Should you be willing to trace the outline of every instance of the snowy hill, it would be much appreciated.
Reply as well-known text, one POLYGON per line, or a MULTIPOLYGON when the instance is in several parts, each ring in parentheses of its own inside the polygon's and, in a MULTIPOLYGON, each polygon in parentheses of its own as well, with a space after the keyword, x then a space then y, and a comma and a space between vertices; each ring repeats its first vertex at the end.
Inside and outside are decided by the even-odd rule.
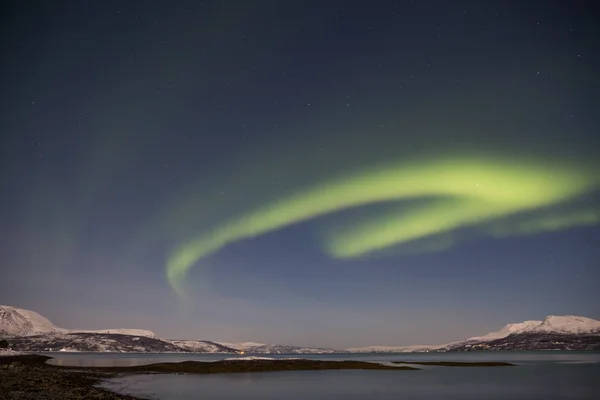
POLYGON ((250 349, 262 346, 263 346, 267 345, 263 343, 251 342, 233 343, 219 342, 219 344, 224 346, 242 351, 247 352, 249 352, 250 349))
POLYGON ((325 354, 338 353, 339 351, 334 349, 326 348, 298 347, 300 346, 273 345, 264 345, 260 346, 251 348, 247 351, 248 353, 263 354, 325 354))
POLYGON ((237 353, 239 349, 234 348, 227 346, 223 344, 210 341, 198 340, 169 340, 169 342, 177 346, 190 352, 197 353, 237 353))
POLYGON ((557 333, 568 334, 577 334, 600 333, 600 321, 589 318, 578 316, 548 316, 542 323, 531 330, 533 332, 557 333))
POLYGON ((158 338, 156 334, 150 330, 136 329, 106 329, 104 330, 70 330, 69 333, 86 333, 109 334, 130 335, 135 336, 142 336, 152 338, 158 338))
POLYGON ((78 332, 74 333, 56 333, 24 336, 14 336, 7 339, 12 350, 28 352, 125 352, 145 353, 221 353, 235 354, 239 351, 207 341, 174 341, 143 336, 108 333, 78 332))
POLYGON ((541 348, 538 342, 540 338, 548 339, 552 337, 556 348, 573 349, 585 349, 589 348, 590 343, 600 341, 600 321, 589 318, 577 316, 548 316, 543 321, 533 320, 508 324, 499 330, 483 336, 472 337, 465 340, 441 345, 388 346, 374 346, 346 349, 347 351, 360 353, 364 352, 387 353, 442 351, 452 351, 468 349, 478 349, 493 350, 495 345, 483 345, 498 341, 497 345, 508 351, 513 345, 515 349, 541 348), (599 339, 588 339, 589 334, 599 339), (581 336, 586 336, 585 340, 579 340, 581 336), (564 336, 571 336, 569 339, 564 336))
POLYGON ((485 341, 498 339, 503 338, 511 334, 516 333, 520 333, 525 332, 535 327, 540 325, 543 321, 537 321, 532 320, 528 321, 525 321, 521 323, 513 323, 505 325, 504 327, 497 331, 489 333, 483 336, 469 338, 467 341, 485 341))
POLYGON ((213 353, 236 353, 239 351, 208 341, 172 341, 158 338, 154 332, 141 329, 70 330, 57 327, 46 318, 35 312, 9 306, 0 306, 0 337, 6 337, 12 350, 23 351, 57 351, 80 352, 186 352, 213 353))
POLYGON ((48 319, 33 311, 7 306, 0 305, 0 335, 15 336, 29 336, 43 334, 91 333, 106 334, 114 334, 140 336, 152 338, 157 338, 153 331, 138 329, 116 329, 94 330, 71 330, 57 327, 48 319))
POLYGON ((46 318, 35 312, 8 306, 0 306, 0 334, 20 336, 26 336, 44 333, 61 333, 66 331, 55 326, 46 318))
POLYGON ((438 349, 447 346, 445 345, 414 345, 412 346, 372 346, 357 348, 349 348, 345 350, 352 353, 394 353, 417 352, 425 352, 438 349))
POLYGON ((9 306, 0 306, 0 337, 6 337, 13 350, 26 351, 91 351, 114 352, 171 352, 196 353, 298 354, 324 354, 348 352, 402 353, 415 352, 498 350, 600 350, 600 321, 580 316, 548 316, 542 321, 533 320, 509 324, 499 330, 483 336, 471 337, 465 340, 441 345, 385 346, 373 346, 358 348, 352 348, 341 351, 329 348, 319 348, 268 344, 252 342, 231 343, 202 340, 170 340, 159 338, 151 331, 139 329, 71 330, 57 327, 46 318, 35 312, 9 306))
POLYGON ((490 333, 484 336, 478 337, 473 337, 466 340, 468 341, 486 341, 504 338, 512 334, 535 333, 577 334, 600 333, 600 321, 589 318, 577 316, 548 316, 542 321, 525 321, 521 323, 508 324, 498 331, 490 333))
POLYGON ((13 350, 35 352, 47 351, 52 352, 132 352, 140 353, 149 352, 154 352, 158 353, 167 352, 187 352, 187 351, 167 341, 143 336, 126 335, 122 334, 96 333, 79 333, 34 335, 8 338, 9 344, 13 350))
POLYGON ((254 342, 234 343, 221 343, 203 340, 174 340, 160 339, 153 331, 138 329, 71 330, 57 327, 46 318, 35 312, 8 306, 0 306, 0 336, 12 338, 11 343, 15 349, 26 351, 97 351, 126 352, 130 351, 141 352, 183 352, 206 353, 241 353, 268 354, 295 354, 306 353, 319 354, 337 352, 331 349, 275 345, 254 342))
POLYGON ((339 353, 340 351, 335 349, 327 348, 299 347, 301 346, 273 345, 252 342, 234 343, 226 343, 220 342, 219 344, 247 353, 256 354, 324 354, 339 353))
POLYGON ((447 347, 446 351, 511 351, 534 350, 575 350, 579 351, 600 350, 600 321, 578 316, 548 316, 542 321, 528 321, 518 324, 509 324, 500 330, 481 337, 473 337, 464 342, 447 347))

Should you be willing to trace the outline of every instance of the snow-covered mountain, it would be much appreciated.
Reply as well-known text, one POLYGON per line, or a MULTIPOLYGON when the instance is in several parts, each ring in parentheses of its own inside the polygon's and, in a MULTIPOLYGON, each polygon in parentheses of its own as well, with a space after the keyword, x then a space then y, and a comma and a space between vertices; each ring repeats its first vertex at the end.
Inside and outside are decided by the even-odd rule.
POLYGON ((102 330, 70 330, 69 333, 84 333, 107 334, 116 334, 123 335, 140 336, 152 338, 158 338, 158 336, 153 332, 149 330, 139 329, 106 329, 102 330))
POLYGON ((246 352, 249 352, 250 349, 258 347, 264 346, 267 344, 254 342, 231 343, 224 342, 220 342, 218 343, 224 346, 246 352))
POLYGON ((8 306, 0 306, 0 337, 9 337, 11 346, 14 350, 29 351, 112 352, 166 352, 219 353, 291 354, 308 353, 333 353, 337 350, 275 345, 251 342, 232 344, 201 340, 172 340, 160 338, 152 331, 139 329, 72 330, 57 327, 46 318, 35 312, 8 306))
POLYGON ((521 333, 529 330, 539 325, 543 322, 541 321, 530 320, 519 323, 513 323, 505 325, 504 327, 497 331, 492 332, 482 336, 468 338, 466 341, 478 341, 476 342, 493 340, 506 337, 507 336, 514 333, 521 333))
POLYGON ((143 336, 105 333, 79 333, 34 335, 30 336, 15 336, 8 339, 11 348, 18 351, 49 352, 128 352, 143 353, 147 352, 158 353, 222 353, 235 354, 239 351, 207 341, 174 341, 143 336))
POLYGON ((252 342, 234 343, 229 343, 219 342, 219 344, 235 349, 241 352, 255 354, 327 354, 343 352, 343 351, 327 348, 320 348, 306 347, 282 345, 272 345, 252 342))
POLYGON ((447 346, 445 345, 414 345, 412 346, 372 346, 357 348, 350 348, 346 349, 347 352, 356 353, 394 353, 417 352, 425 352, 438 349, 447 346))
POLYGON ((200 340, 169 340, 169 342, 177 346, 190 352, 197 353, 239 353, 238 349, 219 343, 210 341, 200 340))
POLYGON ((17 336, 8 338, 9 345, 14 350, 20 351, 41 352, 118 352, 134 352, 138 353, 149 352, 154 352, 158 353, 167 352, 189 352, 168 341, 143 336, 139 336, 120 334, 98 333, 79 333, 53 334, 49 334, 22 336, 17 336))
POLYGON ((373 346, 347 349, 342 351, 329 348, 318 348, 268 344, 252 342, 231 343, 202 340, 170 340, 157 337, 152 331, 139 329, 111 329, 91 331, 71 330, 57 327, 46 318, 35 312, 8 306, 0 306, 0 338, 6 337, 14 350, 27 351, 86 351, 119 352, 155 352, 265 354, 322 354, 348 352, 372 352, 387 353, 452 351, 553 349, 576 350, 600 350, 600 321, 584 317, 574 316, 548 316, 542 321, 526 321, 519 323, 508 324, 499 330, 483 336, 475 336, 462 341, 439 345, 385 346, 373 346))
POLYGON ((600 333, 600 321, 589 318, 578 316, 548 316, 541 324, 529 330, 532 332, 558 333, 567 334, 577 334, 600 333))
POLYGON ((140 329, 116 329, 94 330, 88 330, 66 329, 57 327, 48 319, 33 311, 7 306, 0 305, 0 335, 15 336, 30 336, 42 334, 57 334, 80 333, 114 334, 138 336, 142 336, 152 338, 157 338, 157 335, 152 331, 140 329))
POLYGON ((600 333, 600 321, 589 318, 577 316, 548 316, 542 321, 537 321, 533 320, 520 323, 507 324, 501 329, 495 332, 489 333, 487 335, 478 337, 471 337, 466 341, 489 341, 504 338, 512 334, 533 333, 579 334, 600 333))
POLYGON ((48 319, 33 311, 21 309, 13 307, 0 305, 0 335, 4 334, 5 335, 26 336, 47 333, 62 333, 67 331, 67 330, 59 328, 53 325, 48 319))
POLYGON ((578 316, 548 316, 542 321, 527 321, 517 324, 509 324, 498 331, 479 337, 473 337, 463 342, 456 343, 445 348, 446 351, 503 351, 526 350, 600 350, 600 321, 578 316))
MULTIPOLYGON (((600 341, 600 321, 589 318, 577 316, 548 316, 542 321, 532 320, 508 324, 499 330, 482 336, 472 337, 467 340, 438 345, 390 346, 372 346, 360 348, 345 349, 350 352, 363 352, 388 353, 442 351, 453 351, 459 349, 481 349, 492 350, 495 345, 482 345, 502 339, 503 349, 510 350, 511 342, 518 343, 525 350, 528 345, 538 349, 540 345, 535 345, 537 337, 554 337, 554 344, 559 347, 567 341, 572 344, 576 338, 564 338, 564 336, 599 336, 596 341, 600 341), (553 336, 561 336, 560 340, 553 336)), ((588 340, 584 345, 588 348, 588 340)))

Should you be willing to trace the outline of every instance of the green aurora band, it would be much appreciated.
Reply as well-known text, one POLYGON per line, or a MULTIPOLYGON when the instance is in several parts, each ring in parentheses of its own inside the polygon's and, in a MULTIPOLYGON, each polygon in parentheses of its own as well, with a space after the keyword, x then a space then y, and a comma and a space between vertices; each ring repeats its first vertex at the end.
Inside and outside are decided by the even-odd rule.
POLYGON ((493 237, 501 237, 521 235, 529 235, 544 231, 557 231, 577 226, 592 226, 600 223, 600 208, 587 208, 579 210, 573 210, 530 218, 512 224, 502 223, 495 224, 490 227, 489 232, 493 237))
MULTIPOLYGON (((232 242, 254 237, 297 223, 335 212, 372 204, 421 198, 439 198, 424 205, 360 223, 326 236, 325 251, 335 258, 352 258, 400 244, 465 227, 486 223, 510 216, 563 203, 596 189, 599 183, 597 169, 558 160, 499 158, 464 156, 434 157, 416 162, 404 162, 363 171, 332 182, 326 182, 269 204, 218 226, 208 234, 200 236, 176 249, 167 262, 167 278, 177 292, 186 274, 200 259, 216 252, 232 242)), ((557 224, 542 225, 531 228, 539 230, 551 229, 557 224)), ((566 221, 562 224, 566 227, 570 224, 566 221)))

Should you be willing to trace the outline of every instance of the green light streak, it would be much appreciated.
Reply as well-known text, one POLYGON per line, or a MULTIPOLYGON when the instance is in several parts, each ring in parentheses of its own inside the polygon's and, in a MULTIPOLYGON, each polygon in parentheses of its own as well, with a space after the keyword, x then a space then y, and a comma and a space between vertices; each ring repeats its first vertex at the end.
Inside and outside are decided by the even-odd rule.
POLYGON ((361 224, 327 239, 326 249, 331 255, 342 258, 355 257, 376 250, 443 232, 488 221, 520 212, 544 207, 565 201, 593 189, 598 183, 597 175, 579 167, 540 161, 463 156, 459 157, 433 158, 410 163, 405 162, 367 170, 337 181, 325 183, 267 205, 221 225, 208 234, 200 236, 177 249, 167 262, 167 278, 176 289, 191 267, 200 259, 214 253, 229 243, 253 237, 329 213, 366 205, 422 197, 438 197, 446 199, 412 211, 361 224))
POLYGON ((509 205, 499 204, 475 198, 468 198, 464 199, 454 199, 437 203, 408 213, 401 212, 396 215, 388 215, 360 224, 354 225, 348 230, 331 236, 326 244, 327 253, 336 258, 352 258, 373 251, 384 249, 399 243, 403 243, 442 233, 505 215, 517 207, 513 204, 509 205))
POLYGON ((600 224, 600 209, 584 209, 582 210, 575 210, 559 213, 549 214, 527 219, 510 224, 509 223, 495 224, 490 227, 488 232, 493 236, 498 237, 502 237, 520 235, 528 235, 545 232, 557 231, 574 227, 591 226, 600 224))

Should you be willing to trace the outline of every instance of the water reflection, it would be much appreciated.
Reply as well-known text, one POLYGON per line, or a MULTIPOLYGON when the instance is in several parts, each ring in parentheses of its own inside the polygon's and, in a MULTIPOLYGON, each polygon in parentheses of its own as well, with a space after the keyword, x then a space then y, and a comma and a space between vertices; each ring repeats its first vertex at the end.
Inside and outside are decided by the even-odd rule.
POLYGON ((456 368, 438 367, 420 371, 305 371, 200 375, 143 375, 118 378, 104 384, 106 388, 123 393, 160 399, 183 400, 197 399, 201 392, 202 398, 217 399, 246 399, 251 398, 288 400, 321 399, 354 399, 385 400, 399 398, 411 400, 426 400, 441 398, 450 400, 467 399, 508 399, 514 400, 545 399, 564 400, 568 399, 593 400, 600 389, 600 382, 596 379, 600 371, 600 364, 570 364, 551 362, 537 362, 519 367, 495 368, 456 368))

